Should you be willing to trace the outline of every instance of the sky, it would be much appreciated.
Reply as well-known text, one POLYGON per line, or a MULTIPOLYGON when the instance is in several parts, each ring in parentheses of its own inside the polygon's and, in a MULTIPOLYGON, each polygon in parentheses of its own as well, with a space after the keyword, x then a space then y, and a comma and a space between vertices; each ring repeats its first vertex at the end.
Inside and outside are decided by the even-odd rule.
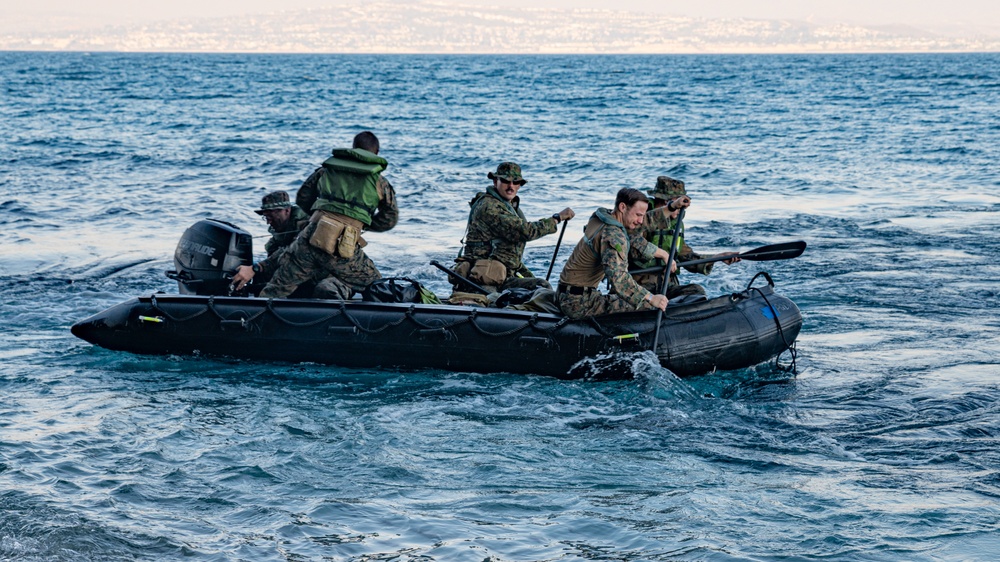
MULTIPOLYGON (((797 0, 433 0, 437 3, 569 9, 586 8, 660 13, 705 18, 799 19, 821 24, 836 21, 865 25, 909 25, 926 29, 964 28, 970 32, 1000 35, 1000 0, 797 0)), ((0 0, 0 33, 32 33, 70 29, 83 29, 113 25, 140 24, 172 19, 229 16, 312 8, 346 4, 348 0, 175 0, 153 2, 146 0, 0 0)))

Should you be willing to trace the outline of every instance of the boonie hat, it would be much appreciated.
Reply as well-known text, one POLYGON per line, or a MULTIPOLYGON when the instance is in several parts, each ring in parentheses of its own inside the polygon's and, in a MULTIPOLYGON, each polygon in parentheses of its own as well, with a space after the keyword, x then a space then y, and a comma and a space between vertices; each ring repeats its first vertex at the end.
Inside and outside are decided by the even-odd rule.
POLYGON ((655 199, 667 200, 671 200, 681 196, 686 195, 685 185, 683 181, 678 180, 665 176, 658 176, 656 182, 655 188, 647 193, 655 199))
POLYGON ((289 208, 292 206, 290 202, 288 193, 284 191, 275 191, 265 195, 262 199, 261 209, 253 211, 261 216, 267 211, 272 210, 289 208))
POLYGON ((518 164, 511 162, 503 162, 497 166, 496 173, 490 172, 487 175, 489 179, 501 179, 509 182, 516 183, 523 186, 527 181, 523 179, 520 166, 518 164))

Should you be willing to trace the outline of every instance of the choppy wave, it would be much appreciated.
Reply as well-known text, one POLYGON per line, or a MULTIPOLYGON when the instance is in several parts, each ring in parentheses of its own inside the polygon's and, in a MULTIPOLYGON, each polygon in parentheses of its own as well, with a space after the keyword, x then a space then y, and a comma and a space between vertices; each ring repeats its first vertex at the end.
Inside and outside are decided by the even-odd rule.
MULTIPOLYGON (((1000 367, 998 205, 1000 146, 1000 60, 997 55, 720 56, 319 56, 1 53, 4 96, 0 104, 0 322, 0 558, 23 560, 302 560, 594 560, 775 559, 988 560, 1000 552, 995 503, 1000 494, 1000 367), (69 335, 70 323, 138 293, 176 290, 164 274, 181 231, 209 215, 265 235, 265 225, 252 211, 269 189, 294 190, 328 152, 364 128, 378 133, 402 205, 401 222, 391 233, 370 235, 370 253, 384 273, 414 277, 441 293, 447 285, 429 259, 447 260, 458 249, 470 197, 502 159, 520 162, 529 181, 521 195, 528 217, 541 217, 571 205, 582 218, 624 186, 649 188, 661 173, 685 180, 695 203, 688 214, 688 241, 703 254, 802 238, 810 247, 795 261, 720 265, 701 281, 712 295, 741 290, 756 271, 767 270, 806 316, 793 375, 772 364, 680 381, 643 353, 629 359, 635 381, 602 383, 493 374, 375 371, 204 358, 142 357, 95 348, 69 335)), ((536 271, 547 269, 556 242, 552 236, 529 245, 526 262, 536 271)), ((556 271, 580 234, 571 224, 556 271)))

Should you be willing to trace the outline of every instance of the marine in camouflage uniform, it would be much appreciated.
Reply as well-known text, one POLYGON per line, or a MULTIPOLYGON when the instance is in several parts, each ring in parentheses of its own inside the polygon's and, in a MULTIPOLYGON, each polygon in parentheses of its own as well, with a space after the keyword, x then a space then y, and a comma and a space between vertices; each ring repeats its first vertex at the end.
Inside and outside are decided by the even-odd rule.
POLYGON ((665 251, 651 244, 634 232, 630 234, 627 227, 634 229, 640 225, 649 201, 640 191, 626 188, 619 192, 615 209, 599 209, 593 214, 585 228, 583 237, 576 246, 560 276, 556 300, 563 314, 575 319, 619 312, 652 309, 656 307, 666 308, 667 299, 638 285, 628 272, 628 259, 631 254, 645 260, 668 257, 665 251), (598 286, 605 277, 610 281, 611 293, 606 295, 601 293, 598 286))
POLYGON ((266 298, 280 298, 288 296, 303 283, 317 283, 312 297, 330 299, 349 299, 382 276, 363 249, 367 244, 359 234, 363 231, 385 232, 393 228, 398 221, 398 209, 393 186, 380 175, 389 163, 377 156, 378 142, 370 132, 357 135, 352 149, 335 149, 332 157, 303 184, 296 200, 306 202, 313 211, 308 223, 281 258, 273 278, 259 296, 266 298), (344 244, 329 252, 311 243, 321 222, 355 230, 358 235, 349 256, 342 255, 344 244), (309 203, 306 199, 312 189, 316 194, 309 203))
POLYGON ((268 231, 272 236, 265 244, 266 258, 249 266, 240 266, 233 278, 234 289, 242 289, 252 278, 254 281, 253 287, 258 292, 263 288, 273 275, 280 257, 308 222, 309 215, 296 206, 291 204, 287 192, 278 190, 267 194, 262 198, 261 208, 254 211, 268 222, 268 231))
MULTIPOLYGON (((647 192, 653 200, 653 208, 649 210, 643 223, 636 232, 646 240, 669 252, 677 219, 670 216, 676 211, 689 205, 684 182, 665 176, 659 176, 653 190, 647 192)), ((680 285, 677 271, 670 274, 666 296, 671 299, 684 295, 705 295, 705 289, 697 284, 680 285)), ((675 260, 681 263, 706 257, 695 252, 684 240, 684 226, 681 222, 675 260)), ((657 274, 641 274, 635 276, 636 282, 651 292, 659 293, 661 276, 657 274)), ((654 260, 632 259, 630 263, 630 269, 642 269, 657 266, 664 266, 665 262, 654 260)), ((712 271, 713 263, 705 263, 684 268, 691 272, 707 275, 712 271)))
MULTIPOLYGON (((528 182, 522 176, 520 165, 512 162, 504 162, 497 166, 496 173, 490 171, 486 176, 493 181, 494 185, 479 193, 470 202, 471 209, 463 248, 457 262, 456 271, 488 290, 497 292, 513 288, 519 288, 533 290, 540 287, 551 288, 545 279, 535 277, 522 261, 526 243, 556 232, 559 221, 568 220, 574 216, 573 211, 568 208, 550 217, 531 222, 527 221, 519 207, 520 199, 517 195, 518 188, 528 182), (506 277, 498 284, 485 281, 468 274, 479 260, 497 260, 506 267, 506 277)), ((469 290, 463 282, 455 280, 455 291, 469 290)))

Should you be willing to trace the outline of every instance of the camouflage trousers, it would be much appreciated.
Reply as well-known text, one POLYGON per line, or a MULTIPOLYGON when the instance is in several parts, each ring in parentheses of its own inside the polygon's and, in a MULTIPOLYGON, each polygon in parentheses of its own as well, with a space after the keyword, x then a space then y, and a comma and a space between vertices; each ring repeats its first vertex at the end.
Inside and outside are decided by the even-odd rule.
MULTIPOLYGON (((695 284, 679 285, 676 281, 676 276, 672 276, 666 295, 669 300, 683 295, 705 295, 706 291, 702 286, 695 284)), ((642 274, 634 276, 635 281, 642 287, 655 294, 659 294, 658 287, 660 276, 656 274, 642 274)))
POLYGON ((615 294, 603 294, 597 289, 581 295, 575 295, 564 292, 557 293, 556 302, 563 314, 572 319, 577 319, 621 312, 629 312, 639 310, 654 310, 653 306, 645 301, 637 308, 626 300, 615 294))
MULTIPOLYGON (((316 283, 312 298, 335 299, 349 300, 356 292, 361 292, 371 283, 381 278, 381 274, 360 247, 356 248, 354 255, 350 259, 326 253, 308 243, 308 236, 299 236, 288 248, 280 258, 275 272, 270 282, 260 293, 261 298, 284 298, 290 296, 301 284, 316 283)), ((310 231, 308 227, 303 233, 310 231)))

